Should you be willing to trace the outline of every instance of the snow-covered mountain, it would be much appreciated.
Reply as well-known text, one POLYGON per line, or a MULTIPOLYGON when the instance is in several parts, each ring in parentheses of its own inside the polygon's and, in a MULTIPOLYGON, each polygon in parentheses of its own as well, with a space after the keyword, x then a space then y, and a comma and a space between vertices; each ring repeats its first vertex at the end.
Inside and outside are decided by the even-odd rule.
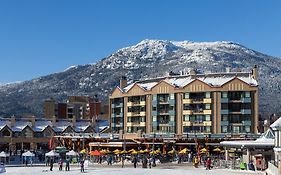
POLYGON ((110 92, 117 85, 120 77, 126 75, 130 82, 135 80, 167 75, 171 71, 175 72, 188 71, 191 67, 201 72, 222 72, 227 67, 243 71, 250 71, 255 64, 259 67, 260 100, 260 111, 265 114, 281 112, 280 104, 281 100, 281 79, 280 75, 281 71, 281 59, 269 56, 247 48, 236 43, 226 41, 212 42, 171 41, 157 40, 144 40, 133 46, 123 48, 94 64, 73 66, 61 72, 41 77, 28 81, 0 86, 0 115, 7 116, 12 114, 19 115, 32 114, 41 116, 43 112, 43 101, 48 98, 52 97, 61 101, 65 100, 68 95, 88 95, 92 96, 96 94, 103 100, 106 101, 110 92))

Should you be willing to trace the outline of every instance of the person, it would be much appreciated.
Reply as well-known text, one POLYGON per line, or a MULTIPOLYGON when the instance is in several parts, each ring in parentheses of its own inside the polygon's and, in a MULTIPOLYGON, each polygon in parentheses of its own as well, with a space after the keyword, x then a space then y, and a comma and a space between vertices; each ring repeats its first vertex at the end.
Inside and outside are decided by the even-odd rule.
POLYGON ((84 162, 83 157, 80 161, 81 172, 84 172, 84 162))
POLYGON ((70 171, 70 159, 68 159, 70 158, 66 159, 66 164, 65 171, 70 171))
POLYGON ((62 171, 63 165, 63 161, 64 160, 60 159, 58 165, 59 163, 59 171, 62 171))
POLYGON ((135 169, 137 165, 137 157, 135 155, 133 158, 133 163, 135 169))
POLYGON ((148 162, 150 170, 151 169, 152 161, 152 157, 148 157, 148 162))
POLYGON ((198 156, 195 156, 193 162, 194 167, 197 168, 198 168, 199 162, 198 158, 196 157, 198 156))
POLYGON ((148 157, 144 156, 142 162, 142 168, 147 168, 147 158, 148 157))
POLYGON ((211 170, 211 159, 209 158, 207 158, 206 163, 206 170, 211 170))
POLYGON ((190 151, 188 154, 188 162, 190 163, 192 159, 192 157, 190 156, 192 156, 190 151))
POLYGON ((112 157, 113 156, 109 155, 108 160, 108 165, 112 165, 112 157))
POLYGON ((48 156, 46 159, 46 166, 49 166, 50 162, 50 158, 48 156))
POLYGON ((122 165, 122 169, 124 167, 125 155, 122 155, 121 157, 122 165))
POLYGON ((54 170, 53 169, 53 163, 54 163, 52 158, 51 160, 50 158, 50 171, 54 170))

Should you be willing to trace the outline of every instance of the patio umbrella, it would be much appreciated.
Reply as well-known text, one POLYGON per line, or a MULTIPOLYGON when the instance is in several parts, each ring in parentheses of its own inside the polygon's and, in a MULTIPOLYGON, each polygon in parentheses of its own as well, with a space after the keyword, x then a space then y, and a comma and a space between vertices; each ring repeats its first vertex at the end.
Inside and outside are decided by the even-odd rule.
POLYGON ((21 155, 24 157, 34 157, 35 155, 35 154, 29 151, 26 152, 21 155))
POLYGON ((127 152, 128 151, 124 150, 119 153, 123 154, 126 154, 127 152))
POLYGON ((176 153, 176 150, 174 148, 172 151, 171 149, 168 153, 168 154, 172 154, 176 153))
POLYGON ((80 154, 86 154, 86 149, 84 149, 80 151, 80 154))
POLYGON ((134 149, 132 149, 127 152, 133 152, 137 150, 134 149))
POLYGON ((218 148, 213 149, 214 152, 221 152, 221 149, 217 147, 218 148))
POLYGON ((68 156, 78 156, 79 154, 73 150, 70 151, 65 154, 68 156))
POLYGON ((206 153, 207 151, 207 149, 206 148, 202 148, 200 151, 200 153, 206 153))
POLYGON ((115 149, 113 152, 113 153, 120 152, 120 150, 119 149, 115 149))
POLYGON ((102 154, 97 150, 93 151, 92 152, 91 150, 90 155, 95 156, 100 156, 102 154))
POLYGON ((189 149, 185 148, 178 153, 180 154, 185 154, 190 151, 189 149))
POLYGON ((55 151, 59 153, 67 152, 68 151, 66 147, 61 147, 59 146, 55 148, 55 151))
POLYGON ((0 157, 9 157, 9 154, 8 154, 3 151, 0 153, 0 157))
POLYGON ((130 153, 134 155, 137 154, 139 153, 136 151, 133 151, 130 153))
POLYGON ((45 156, 50 157, 54 157, 59 156, 59 153, 57 153, 53 150, 45 154, 45 156))

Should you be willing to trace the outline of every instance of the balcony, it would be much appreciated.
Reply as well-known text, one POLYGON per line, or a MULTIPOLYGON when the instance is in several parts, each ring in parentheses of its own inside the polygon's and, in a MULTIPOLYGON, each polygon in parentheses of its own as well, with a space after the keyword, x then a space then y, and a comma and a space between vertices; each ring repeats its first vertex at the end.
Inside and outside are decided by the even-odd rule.
POLYGON ((205 126, 212 126, 212 122, 210 121, 204 121, 203 124, 205 126))
POLYGON ((193 100, 192 98, 192 103, 195 104, 200 104, 204 102, 204 99, 202 98, 194 98, 193 100))
POLYGON ((203 110, 203 114, 206 115, 211 115, 212 114, 212 110, 203 110))
POLYGON ((221 103, 228 103, 229 101, 229 99, 227 98, 221 98, 221 103))
POLYGON ((189 121, 183 121, 183 126, 192 126, 192 123, 189 121))
POLYGON ((135 101, 133 102, 128 102, 127 105, 128 107, 135 106, 145 106, 145 101, 135 101))
POLYGON ((193 114, 192 110, 183 110, 183 115, 192 115, 193 114))
POLYGON ((128 117, 137 116, 145 116, 145 112, 143 111, 137 111, 133 112, 128 112, 127 115, 128 117))
POLYGON ((169 115, 169 110, 158 110, 159 115, 169 115))
POLYGON ((221 126, 228 126, 229 125, 229 121, 221 121, 221 126))
POLYGON ((212 103, 212 99, 210 98, 204 98, 203 101, 204 104, 208 103, 212 103))
POLYGON ((251 114, 251 109, 241 109, 241 113, 244 114, 251 114))
POLYGON ((245 98, 243 98, 241 99, 242 103, 251 103, 251 98, 249 97, 245 98))
POLYGON ((188 104, 192 103, 192 99, 183 99, 183 104, 188 104))
POLYGON ((221 112, 221 114, 229 114, 229 110, 227 109, 222 109, 221 112))
POLYGON ((169 125, 170 120, 163 120, 159 121, 159 126, 165 126, 169 125))
POLYGON ((251 126, 251 121, 242 121, 242 125, 245 126, 251 126))

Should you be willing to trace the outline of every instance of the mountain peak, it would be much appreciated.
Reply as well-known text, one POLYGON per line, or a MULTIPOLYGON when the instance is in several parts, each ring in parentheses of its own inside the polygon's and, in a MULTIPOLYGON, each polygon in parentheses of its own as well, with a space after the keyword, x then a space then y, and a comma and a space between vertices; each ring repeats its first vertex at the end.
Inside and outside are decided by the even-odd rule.
POLYGON ((43 100, 51 97, 64 101, 68 95, 92 95, 99 94, 103 101, 106 101, 109 94, 118 83, 118 79, 122 76, 126 76, 129 82, 142 79, 165 76, 172 71, 176 73, 185 72, 189 69, 195 69, 201 72, 221 72, 225 71, 225 67, 229 67, 243 71, 250 71, 254 65, 258 65, 259 69, 260 99, 260 108, 262 112, 281 112, 279 107, 281 96, 281 80, 280 76, 281 70, 281 60, 269 56, 252 50, 234 42, 230 41, 201 42, 185 41, 171 41, 165 40, 145 39, 134 45, 129 47, 123 48, 94 64, 70 67, 65 71, 16 84, 4 85, 0 85, 0 115, 5 116, 12 114, 20 115, 24 113, 36 115, 42 114, 42 104, 43 100), (9 105, 14 102, 18 102, 14 105, 9 105))

